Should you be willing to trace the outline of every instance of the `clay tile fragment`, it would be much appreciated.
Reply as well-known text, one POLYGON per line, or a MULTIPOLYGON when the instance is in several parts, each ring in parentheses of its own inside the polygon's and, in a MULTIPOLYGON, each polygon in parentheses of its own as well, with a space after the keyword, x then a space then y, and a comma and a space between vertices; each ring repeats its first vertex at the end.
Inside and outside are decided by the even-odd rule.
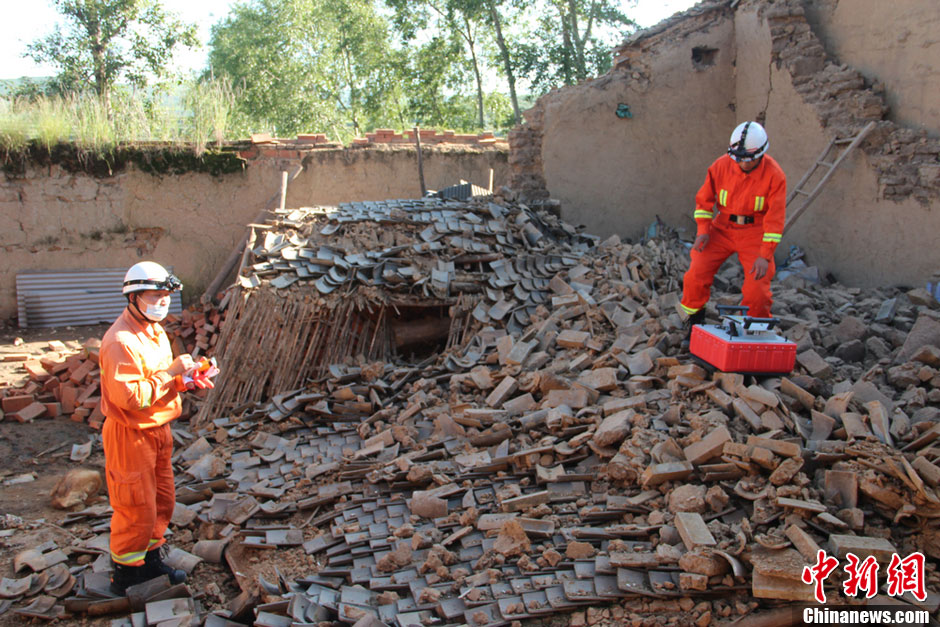
POLYGON ((494 550, 505 557, 519 556, 527 553, 531 549, 531 544, 527 535, 522 526, 515 518, 511 518, 502 523, 494 546, 494 550))

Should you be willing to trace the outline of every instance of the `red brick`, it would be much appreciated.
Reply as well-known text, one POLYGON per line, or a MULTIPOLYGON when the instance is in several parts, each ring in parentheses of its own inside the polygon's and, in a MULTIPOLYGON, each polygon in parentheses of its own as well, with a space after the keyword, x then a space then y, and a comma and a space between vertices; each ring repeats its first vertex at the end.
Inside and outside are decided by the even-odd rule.
POLYGON ((0 361, 7 362, 21 362, 30 360, 33 356, 29 353, 8 353, 3 355, 0 361))
POLYGON ((60 389, 60 400, 63 413, 70 414, 74 412, 79 391, 78 388, 71 385, 63 385, 60 389))
POLYGON ((48 373, 53 373, 55 366, 62 364, 65 360, 59 353, 51 352, 42 356, 39 362, 48 373))
POLYGON ((102 412, 101 407, 99 402, 93 410, 91 414, 88 419, 88 425, 93 428, 100 430, 105 418, 104 414, 102 412))
POLYGON ((30 379, 39 382, 45 381, 50 376, 47 370, 45 369, 40 361, 28 361, 23 364, 23 366, 28 372, 30 379))
POLYGON ((81 385, 90 372, 95 369, 96 363, 90 360, 88 360, 81 363, 75 370, 71 372, 69 379, 74 385, 81 385))
POLYGON ((52 417, 53 418, 59 416, 61 413, 61 404, 58 402, 50 402, 48 403, 44 403, 48 417, 52 417))
POLYGON ((16 412, 28 406, 34 402, 32 395, 18 395, 14 396, 10 396, 2 399, 2 410, 6 413, 11 413, 16 412))
POLYGON ((76 405, 83 405, 85 401, 92 397, 98 390, 99 384, 96 382, 92 384, 85 387, 78 396, 76 400, 76 405))
POLYGON ((45 415, 46 411, 46 407, 42 403, 34 402, 28 406, 12 414, 10 417, 20 422, 30 422, 34 419, 45 415))

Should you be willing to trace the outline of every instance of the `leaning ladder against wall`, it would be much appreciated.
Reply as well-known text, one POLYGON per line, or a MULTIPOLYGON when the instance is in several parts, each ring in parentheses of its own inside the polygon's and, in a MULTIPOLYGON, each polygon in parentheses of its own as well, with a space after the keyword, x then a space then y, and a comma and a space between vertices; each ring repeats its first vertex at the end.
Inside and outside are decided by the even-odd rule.
POLYGON ((788 195, 786 203, 788 216, 784 228, 785 233, 805 211, 820 193, 835 171, 852 151, 858 146, 865 137, 875 127, 875 122, 869 122, 856 136, 847 138, 833 138, 828 145, 788 195), (811 191, 805 191, 810 179, 819 171, 824 173, 811 191), (803 200, 795 210, 790 211, 791 203, 799 197, 803 200), (837 149, 836 153, 830 157, 833 148, 837 149), (844 145, 845 148, 838 152, 844 145))

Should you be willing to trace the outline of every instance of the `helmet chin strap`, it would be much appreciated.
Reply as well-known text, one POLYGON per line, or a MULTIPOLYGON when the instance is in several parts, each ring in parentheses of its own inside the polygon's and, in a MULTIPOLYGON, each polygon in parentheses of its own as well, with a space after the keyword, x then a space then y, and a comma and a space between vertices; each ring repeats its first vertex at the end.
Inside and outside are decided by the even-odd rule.
POLYGON ((137 312, 141 318, 149 322, 153 322, 144 314, 144 312, 140 310, 138 303, 139 297, 134 297, 135 292, 130 295, 133 298, 129 298, 130 304, 137 312))

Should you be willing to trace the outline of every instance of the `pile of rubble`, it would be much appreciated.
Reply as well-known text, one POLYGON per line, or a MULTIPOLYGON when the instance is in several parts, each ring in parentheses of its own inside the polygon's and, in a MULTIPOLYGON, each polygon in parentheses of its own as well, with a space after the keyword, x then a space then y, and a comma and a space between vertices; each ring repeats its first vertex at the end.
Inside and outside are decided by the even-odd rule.
MULTIPOLYGON (((21 362, 26 377, 23 384, 0 389, 0 422, 6 418, 23 423, 42 418, 68 418, 76 422, 86 422, 91 428, 100 429, 104 418, 100 408, 100 372, 98 365, 100 339, 91 339, 83 343, 51 340, 42 354, 8 352, 1 357, 5 362, 21 362)), ((228 300, 226 295, 218 306, 211 304, 195 305, 183 311, 181 317, 169 316, 164 325, 175 355, 186 353, 211 356, 219 336, 228 300)), ((191 409, 188 402, 183 415, 189 416, 191 409)))
MULTIPOLYGON (((257 625, 311 624, 329 620, 358 625, 496 625, 572 611, 571 624, 702 625, 812 601, 814 587, 802 581, 804 566, 815 564, 821 547, 845 564, 847 554, 875 557, 886 573, 892 556, 927 555, 924 598, 888 596, 885 577, 870 602, 923 608, 936 615, 940 600, 938 536, 940 460, 940 318, 922 293, 816 286, 793 276, 775 289, 784 334, 799 345, 798 369, 786 378, 710 373, 679 351, 684 328, 676 307, 686 252, 676 240, 627 245, 614 238, 597 244, 553 218, 496 202, 435 205, 456 215, 413 220, 429 207, 419 200, 410 206, 353 205, 335 213, 303 211, 281 215, 258 245, 219 342, 225 378, 237 377, 293 333, 306 311, 386 311, 324 343, 325 315, 272 366, 284 382, 307 360, 339 355, 270 394, 266 402, 216 403, 205 421, 176 426, 178 489, 169 562, 192 573, 196 591, 156 581, 116 601, 106 593, 106 506, 77 511, 67 522, 79 538, 64 552, 85 557, 77 584, 59 598, 33 574, 3 581, 0 598, 32 598, 47 618, 69 612, 135 611, 125 623, 253 621, 257 625), (425 299, 451 313, 443 351, 411 365, 395 358, 393 332, 376 321, 393 319, 398 304, 416 306, 425 299), (233 598, 200 579, 227 566, 241 591, 233 598), (388 361, 370 358, 370 341, 384 332, 388 361), (252 309, 252 301, 282 308, 277 317, 252 309), (280 331, 258 330, 275 318, 280 331), (333 242, 316 247, 317 233, 333 242)), ((735 303, 736 268, 719 275, 717 302, 735 303)), ((843 596, 841 568, 826 583, 830 604, 865 602, 843 596)))
POLYGON ((98 356, 99 340, 90 340, 82 344, 74 341, 66 342, 56 340, 48 342, 48 350, 41 354, 21 353, 6 353, 4 361, 21 361, 27 378, 23 385, 0 389, 1 420, 7 418, 23 423, 42 418, 67 417, 76 422, 86 422, 94 428, 100 428, 104 418, 100 408, 98 356))
POLYGON ((252 245, 239 282, 244 291, 234 299, 219 344, 228 373, 202 410, 204 417, 303 386, 307 378, 325 376, 329 365, 360 355, 369 360, 395 360, 428 346, 446 347, 462 344, 471 325, 491 321, 516 334, 524 330, 535 310, 551 298, 551 278, 589 252, 596 240, 580 234, 554 216, 481 200, 468 202, 427 199, 352 203, 331 207, 279 211, 252 245))
POLYGON ((200 356, 211 356, 221 335, 221 328, 224 322, 228 303, 231 296, 231 291, 223 296, 218 305, 210 302, 195 304, 184 310, 178 318, 171 313, 164 322, 163 326, 170 340, 174 355, 189 354, 196 358, 200 356))

